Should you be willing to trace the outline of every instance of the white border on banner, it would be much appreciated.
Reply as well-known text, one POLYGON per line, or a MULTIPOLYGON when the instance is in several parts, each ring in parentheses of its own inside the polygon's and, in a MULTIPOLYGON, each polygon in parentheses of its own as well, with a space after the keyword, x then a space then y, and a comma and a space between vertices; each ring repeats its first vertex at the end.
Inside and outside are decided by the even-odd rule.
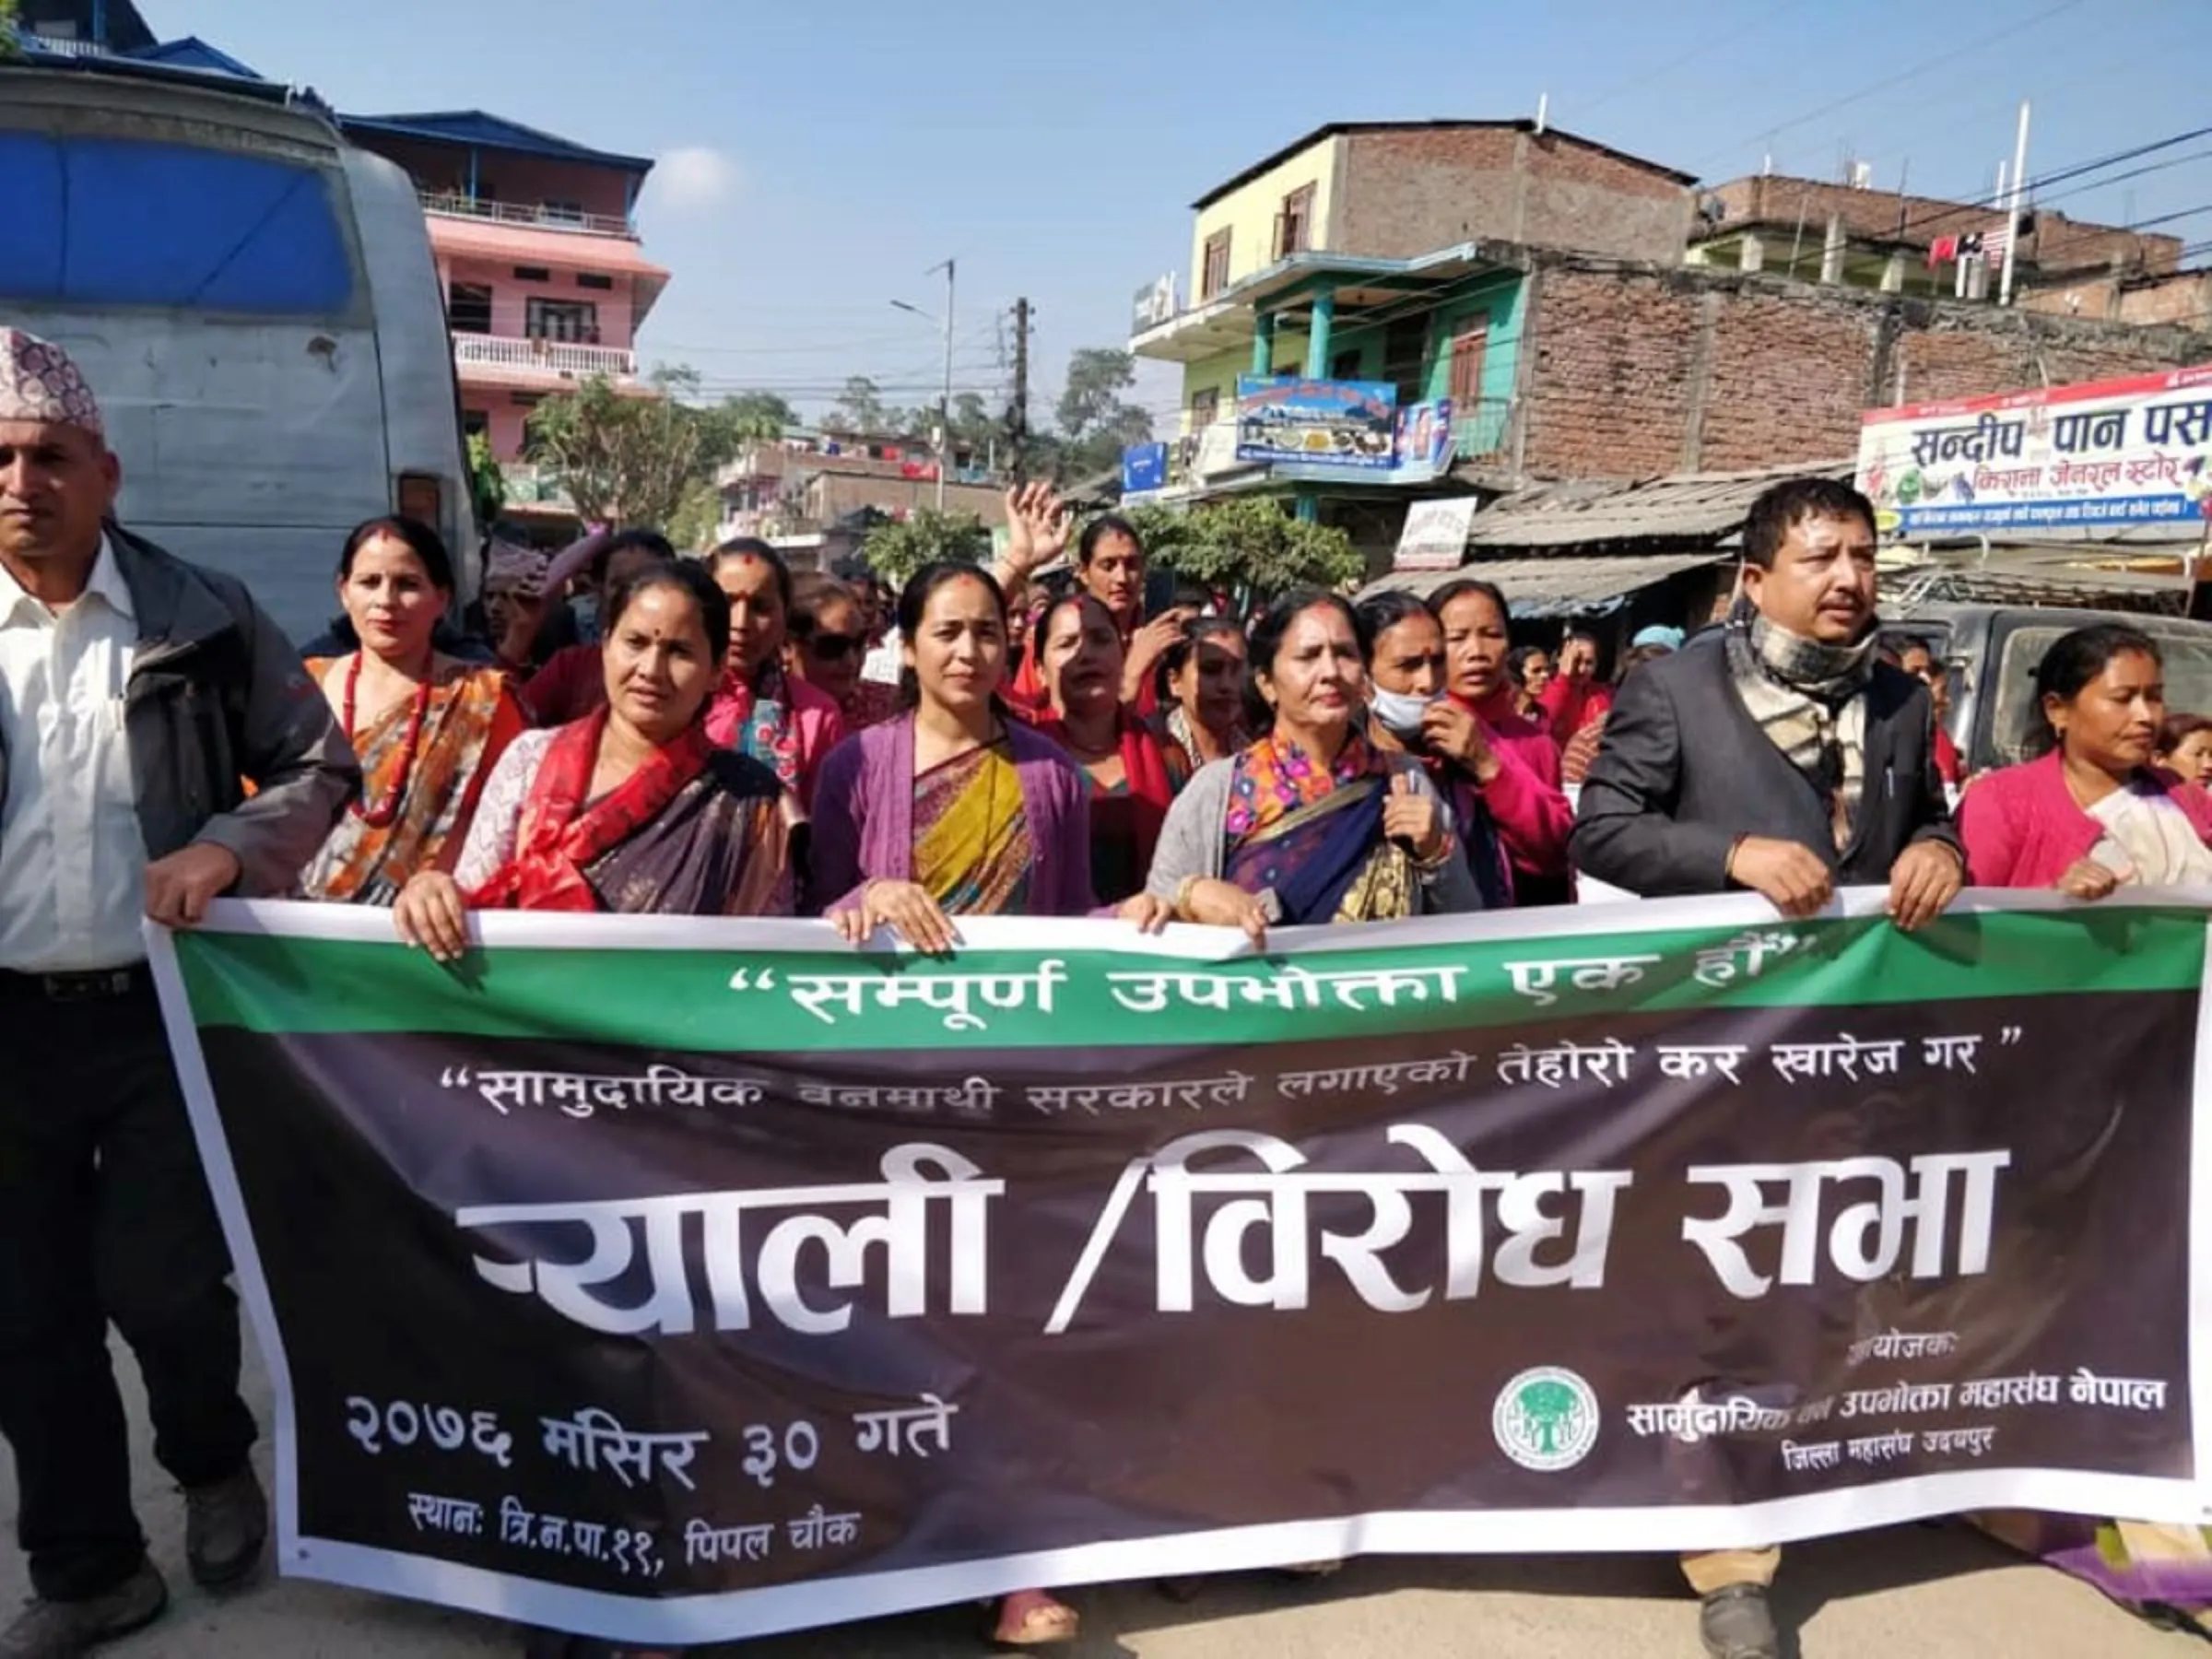
POLYGON ((271 1378, 275 1412, 275 1508, 279 1573, 289 1573, 300 1557, 298 1512, 297 1418, 290 1365, 246 1213, 226 1132, 218 1111, 170 930, 148 923, 144 929, 151 971, 194 1135, 229 1250, 240 1291, 253 1324, 256 1339, 271 1378))
MULTIPOLYGON (((1169 1535, 888 1572, 851 1572, 765 1588, 673 1598, 629 1597, 299 1533, 296 1402, 290 1371, 170 932, 147 924, 148 955, 190 1118, 274 1389, 276 1540, 279 1573, 617 1641, 683 1644, 740 1641, 992 1597, 1038 1583, 1077 1584, 1240 1571, 1368 1554, 1653 1553, 1765 1547, 1986 1508, 2027 1508, 2188 1524, 2212 1520, 2212 1343, 2189 1345, 2195 1478, 2179 1479, 2030 1468, 1950 1471, 1747 1505, 1384 1512, 1169 1535)), ((1355 945, 1329 927, 1271 934, 1267 953, 1775 924, 1779 914, 1756 895, 1733 895, 1420 920, 1363 927, 1355 945)), ((476 916, 479 943, 513 947, 819 952, 830 946, 821 922, 500 914, 476 916)), ((994 918, 961 924, 971 948, 1100 949, 1218 960, 1256 954, 1231 930, 1179 927, 1151 938, 1119 922, 994 918)), ((367 942, 393 941, 389 911, 302 902, 221 900, 211 906, 205 931, 367 942)), ((2212 1194, 2212 927, 2207 928, 2191 1112, 2191 1191, 2212 1194)), ((2191 1332, 2212 1330, 2212 1213, 2208 1203, 2193 1205, 2188 1244, 2191 1332)), ((2080 903, 2052 892, 1969 890, 1953 909, 1968 913, 2076 909, 2080 903)), ((2212 892, 2149 888, 2097 908, 2212 910, 2212 892)), ((1814 920, 1883 914, 1886 890, 1846 889, 1814 920)))
POLYGON ((1068 1586, 1256 1570, 1309 1560, 1388 1555, 1655 1553, 1768 1547, 1984 1509, 2026 1508, 2185 1523, 2199 1507, 2191 1483, 2073 1471, 2019 1470, 1949 1472, 1747 1506, 1453 1512, 1391 1512, 1197 1532, 1041 1551, 933 1568, 830 1576, 767 1588, 664 1599, 621 1596, 355 1544, 309 1538, 285 1566, 290 1574, 613 1641, 684 1645, 741 1641, 987 1599, 1041 1583, 1068 1586))
MULTIPOLYGON (((965 948, 999 950, 1091 949, 1210 960, 1447 943, 1480 944, 1529 937, 1566 937, 1790 924, 1765 899, 1747 893, 1476 913, 1363 924, 1349 938, 1342 927, 1311 926, 1271 930, 1265 950, 1257 952, 1238 930, 1174 924, 1159 935, 1146 935, 1128 923, 1105 918, 963 917, 955 924, 965 948)), ((822 921, 476 912, 469 916, 471 942, 483 947, 750 952, 910 951, 885 933, 850 947, 822 921)), ((303 901, 223 900, 212 903, 200 931, 397 945, 389 909, 303 901)), ((1952 914, 2147 908, 2212 911, 2212 892, 2200 888, 2143 888, 2090 905, 2050 890, 1968 889, 1951 908, 1952 914)), ((1888 893, 1881 888, 1846 888, 1807 922, 1854 919, 1885 914, 1888 893)))

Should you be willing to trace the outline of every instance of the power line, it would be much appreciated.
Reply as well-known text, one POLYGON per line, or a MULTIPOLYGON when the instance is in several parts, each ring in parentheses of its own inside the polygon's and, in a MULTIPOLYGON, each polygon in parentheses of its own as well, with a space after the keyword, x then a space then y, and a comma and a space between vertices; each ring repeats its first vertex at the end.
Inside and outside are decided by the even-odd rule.
POLYGON ((1745 137, 1697 158, 1691 164, 1694 171, 1713 156, 1731 153, 1743 144, 1757 142, 1796 128, 1886 90, 1904 84, 2084 4, 2082 0, 2061 0, 2031 17, 2006 26, 1940 56, 1923 61, 1900 74, 1891 74, 1860 90, 1820 106, 1786 123, 1762 125, 1745 137))

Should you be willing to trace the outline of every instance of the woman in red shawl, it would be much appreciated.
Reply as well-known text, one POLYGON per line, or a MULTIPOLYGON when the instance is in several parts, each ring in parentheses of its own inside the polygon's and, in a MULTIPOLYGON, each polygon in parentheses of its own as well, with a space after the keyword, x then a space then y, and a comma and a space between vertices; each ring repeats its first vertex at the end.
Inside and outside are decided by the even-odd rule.
POLYGON ((1168 806, 1187 777, 1187 768, 1122 700, 1124 656, 1113 617, 1100 602, 1088 594, 1075 594, 1053 605, 1039 621, 1037 653, 1051 701, 1051 713, 1038 729, 1065 748, 1091 780, 1092 886, 1101 904, 1114 905, 1143 890, 1168 806))
POLYGON ((770 767, 714 742, 704 719, 729 653, 729 605, 701 565, 685 562, 648 567, 627 577, 611 591, 604 625, 606 702, 597 712, 561 727, 517 737, 492 771, 455 872, 418 874, 401 892, 394 919, 401 939, 443 961, 456 959, 466 947, 466 912, 475 908, 690 915, 781 915, 790 912, 783 788, 770 767))
POLYGON ((1495 825, 1511 867, 1513 904, 1520 907, 1572 902, 1567 843, 1574 815, 1562 791, 1559 746, 1544 726, 1518 712, 1518 691, 1506 669, 1510 644, 1507 601, 1498 587, 1484 582, 1461 579, 1437 591, 1428 604, 1442 629, 1448 695, 1427 711, 1422 730, 1429 752, 1443 758, 1463 782, 1477 794, 1495 825))

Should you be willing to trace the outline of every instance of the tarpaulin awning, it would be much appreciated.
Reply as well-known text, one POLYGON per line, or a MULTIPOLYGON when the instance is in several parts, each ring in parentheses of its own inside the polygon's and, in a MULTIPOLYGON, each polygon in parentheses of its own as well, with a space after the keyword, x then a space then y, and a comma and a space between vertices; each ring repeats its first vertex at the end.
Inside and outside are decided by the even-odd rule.
POLYGON ((1460 580, 1492 582, 1506 594, 1512 616, 1526 618, 1600 614, 1618 608, 1630 594, 1682 572, 1724 562, 1730 556, 1708 551, 1634 557, 1592 557, 1505 559, 1473 563, 1452 570, 1394 574, 1369 586, 1368 594, 1394 588, 1425 595, 1460 580))

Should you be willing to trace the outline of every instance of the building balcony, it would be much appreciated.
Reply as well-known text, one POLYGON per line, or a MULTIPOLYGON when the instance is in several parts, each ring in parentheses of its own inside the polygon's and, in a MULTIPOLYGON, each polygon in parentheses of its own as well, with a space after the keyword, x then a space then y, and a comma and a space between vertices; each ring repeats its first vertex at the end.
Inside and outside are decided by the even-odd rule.
POLYGON ((586 213, 557 205, 496 202, 471 197, 464 194, 418 191, 418 198, 426 214, 535 229, 559 230, 637 240, 635 224, 627 218, 586 213))
POLYGON ((465 333, 452 335, 457 372, 463 382, 526 385, 582 381, 597 376, 619 382, 636 381, 636 354, 629 349, 529 338, 465 333))

